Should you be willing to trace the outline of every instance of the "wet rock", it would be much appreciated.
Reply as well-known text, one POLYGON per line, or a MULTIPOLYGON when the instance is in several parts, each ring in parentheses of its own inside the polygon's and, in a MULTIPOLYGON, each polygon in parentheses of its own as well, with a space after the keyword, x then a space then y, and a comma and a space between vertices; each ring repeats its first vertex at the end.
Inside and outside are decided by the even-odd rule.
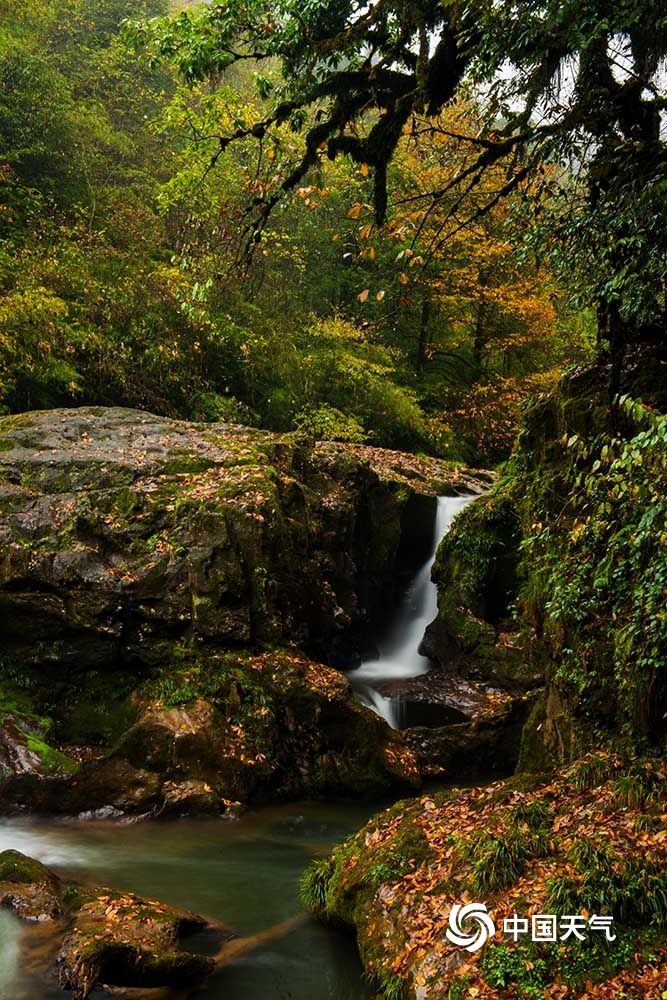
POLYGON ((162 804, 159 812, 159 816, 210 815, 220 815, 221 806, 225 806, 225 811, 229 816, 238 815, 242 810, 241 803, 228 801, 221 802, 219 796, 211 786, 202 780, 186 780, 184 781, 165 781, 162 786, 162 804))
POLYGON ((63 889, 60 879, 40 862, 28 857, 17 851, 10 850, 0 853, 0 905, 10 907, 22 920, 37 921, 52 920, 63 915, 62 895, 63 889))
POLYGON ((461 488, 475 479, 438 462, 384 451, 323 444, 225 424, 191 424, 118 408, 83 408, 30 413, 0 420, 0 610, 7 622, 4 646, 26 653, 31 647, 25 636, 40 635, 39 656, 86 666, 105 657, 104 648, 118 642, 140 659, 146 641, 178 635, 218 643, 295 640, 323 649, 340 639, 342 630, 373 611, 391 593, 401 536, 401 513, 411 496, 461 488))
POLYGON ((517 596, 519 551, 521 528, 512 493, 508 487, 500 487, 467 507, 460 515, 439 548, 433 568, 433 578, 438 587, 438 616, 426 631, 420 651, 448 673, 454 672, 471 679, 519 692, 532 690, 544 683, 541 672, 532 659, 524 637, 511 618, 511 607, 517 596))
POLYGON ((417 758, 420 773, 425 776, 486 777, 495 774, 510 774, 516 766, 519 756, 522 729, 535 701, 534 694, 517 694, 439 670, 434 670, 425 675, 382 685, 382 693, 399 701, 403 739, 417 758))
POLYGON ((61 879, 41 864, 15 851, 0 853, 0 903, 9 907, 22 919, 54 921, 62 938, 57 957, 57 975, 61 988, 72 992, 77 1000, 84 1000, 97 986, 138 988, 145 987, 195 988, 216 968, 216 959, 188 952, 184 947, 185 939, 196 932, 208 930, 220 944, 234 935, 226 928, 194 914, 131 894, 98 887, 89 887, 61 879))
POLYGON ((53 783, 58 784, 73 774, 77 768, 77 763, 70 757, 45 742, 48 728, 45 721, 31 715, 15 711, 3 712, 0 705, 0 801, 7 807, 22 797, 22 789, 35 789, 53 783))
MULTIPOLYGON (((158 808, 161 801, 161 776, 151 769, 135 767, 122 757, 110 756, 85 763, 75 779, 63 784, 58 793, 54 787, 50 789, 50 811, 78 814, 86 810, 109 809, 116 814, 151 814, 158 808)), ((31 799, 27 795, 28 805, 31 799)))
POLYGON ((21 774, 44 774, 44 768, 38 754, 28 746, 28 734, 19 725, 16 719, 8 716, 0 726, 0 781, 4 781, 13 776, 21 774))
POLYGON ((463 778, 487 778, 493 775, 507 775, 513 773, 519 760, 522 732, 533 699, 529 696, 515 698, 509 697, 499 702, 494 708, 467 721, 434 727, 415 726, 404 731, 405 742, 413 751, 419 762, 420 772, 424 775, 463 778))

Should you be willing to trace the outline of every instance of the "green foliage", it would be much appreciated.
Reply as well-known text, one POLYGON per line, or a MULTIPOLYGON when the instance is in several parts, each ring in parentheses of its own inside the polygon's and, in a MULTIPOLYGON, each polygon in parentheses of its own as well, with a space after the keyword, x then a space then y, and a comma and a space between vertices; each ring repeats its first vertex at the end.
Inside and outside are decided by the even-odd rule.
POLYGON ((542 998, 544 990, 551 982, 547 965, 544 959, 529 960, 524 949, 517 947, 513 948, 503 945, 492 944, 485 953, 483 960, 483 967, 485 979, 489 986, 496 988, 504 988, 517 984, 520 997, 531 997, 542 998))
POLYGON ((324 915, 326 911, 327 889, 329 880, 331 876, 332 863, 330 858, 324 858, 310 864, 301 877, 299 885, 299 895, 302 905, 307 909, 315 914, 324 915))
POLYGON ((540 827, 534 829, 524 828, 511 829, 499 835, 482 832, 464 841, 458 848, 460 855, 472 864, 471 884, 474 892, 481 894, 498 891, 508 886, 517 880, 529 859, 547 856, 550 850, 548 833, 540 827))
POLYGON ((373 985, 386 1000, 402 1000, 405 996, 405 984, 401 978, 392 974, 384 972, 380 974, 375 974, 369 977, 373 985))
POLYGON ((526 825, 530 828, 536 830, 547 829, 551 826, 552 818, 551 810, 547 802, 543 799, 536 798, 521 804, 514 809, 512 815, 515 822, 526 825))
POLYGON ((489 986, 502 990, 515 989, 520 1000, 543 1000, 554 981, 580 990, 586 983, 602 981, 630 964, 634 956, 643 944, 634 932, 624 930, 617 933, 617 940, 609 944, 605 938, 589 938, 575 949, 568 944, 553 943, 538 945, 523 942, 512 947, 493 943, 485 950, 482 961, 484 977, 489 986))
POLYGON ((614 697, 619 724, 629 733, 648 734, 660 727, 664 701, 664 665, 667 652, 667 617, 663 611, 667 578, 667 418, 646 409, 641 403, 626 398, 620 402, 627 424, 626 433, 584 438, 575 433, 566 437, 560 488, 570 495, 570 515, 553 522, 550 509, 533 509, 532 520, 539 526, 524 543, 524 551, 533 579, 539 581, 543 609, 561 632, 563 648, 559 674, 584 697, 593 698, 601 689, 614 697))
POLYGON ((599 787, 619 771, 619 762, 607 754, 592 754, 577 763, 567 772, 571 778, 575 791, 585 791, 599 787))
POLYGON ((654 803, 660 802, 664 795, 664 779, 647 761, 640 764, 633 764, 614 784, 614 793, 620 807, 636 810, 644 809, 654 803))
POLYGON ((304 408, 295 418, 296 429, 305 432, 316 439, 323 440, 348 441, 354 443, 361 443, 367 440, 368 436, 362 424, 354 417, 347 415, 337 408, 325 403, 304 408))
MULTIPOLYGON (((311 129, 322 129, 321 94, 311 109, 309 75, 294 77, 295 65, 308 64, 339 18, 321 4, 315 20, 324 34, 300 38, 304 12, 287 4, 278 23, 266 4, 189 11, 145 28, 127 26, 124 19, 166 14, 165 0, 19 0, 0 35, 0 289, 0 411, 91 404, 123 405, 189 419, 238 422, 283 431, 301 429, 310 436, 430 452, 449 458, 495 461, 508 447, 519 399, 537 386, 526 373, 554 369, 573 343, 555 330, 547 353, 543 342, 554 315, 541 275, 513 254, 520 241, 501 217, 458 241, 454 255, 440 255, 422 279, 419 253, 409 248, 417 218, 397 218, 382 232, 366 220, 374 165, 397 148, 390 182, 409 200, 418 174, 426 181, 448 169, 441 141, 387 133, 374 158, 325 159, 307 143, 311 129), (279 195, 254 260, 239 262, 238 225, 249 199, 256 207, 279 195), (267 64, 257 79, 220 42, 227 34, 254 37, 284 61, 267 64), (269 129, 256 172, 248 167, 257 149, 251 122, 271 115, 292 94, 295 100, 277 135, 269 129), (154 44, 172 60, 193 85, 184 87, 168 63, 139 59, 127 39, 154 44), (496 344, 482 368, 474 359, 473 338, 483 304, 485 342, 496 344), (507 407, 487 391, 486 380, 501 377, 507 407), (498 406, 507 413, 500 438, 492 426, 498 406), (239 132, 239 143, 221 148, 219 136, 239 132), (298 174, 300 161, 307 166, 298 186, 282 183, 298 174), (208 79, 206 64, 225 74, 208 79), (493 252, 487 261, 487 234, 493 237, 493 252), (201 38, 208 24, 220 34, 201 38)), ((410 11, 404 11, 407 34, 419 33, 410 11)), ((365 47, 351 37, 355 60, 365 47)))
POLYGON ((667 877, 659 864, 649 858, 637 857, 624 858, 615 854, 602 842, 596 843, 586 837, 574 842, 570 850, 570 858, 576 870, 576 875, 564 874, 549 881, 548 906, 551 912, 576 913, 586 908, 589 912, 612 914, 625 925, 664 927, 667 923, 667 877))
POLYGON ((465 1000, 469 995, 469 986, 471 981, 469 976, 464 974, 455 978, 449 986, 446 1000, 465 1000))

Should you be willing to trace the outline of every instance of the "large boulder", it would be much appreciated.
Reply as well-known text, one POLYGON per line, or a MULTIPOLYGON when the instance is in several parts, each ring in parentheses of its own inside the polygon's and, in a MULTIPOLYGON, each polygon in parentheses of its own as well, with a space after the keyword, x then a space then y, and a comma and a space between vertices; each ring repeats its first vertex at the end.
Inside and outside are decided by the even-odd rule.
POLYGON ((533 997, 578 1000, 606 1000, 623 997, 650 1000, 661 997, 667 978, 666 892, 667 846, 664 760, 623 759, 613 754, 595 754, 578 762, 556 779, 523 774, 490 786, 436 792, 396 804, 376 816, 326 858, 314 862, 302 881, 303 902, 323 920, 355 929, 361 956, 369 979, 383 995, 410 1000, 450 1000, 454 997, 504 1000, 533 997), (480 918, 472 913, 460 923, 463 941, 451 941, 446 931, 458 927, 453 907, 468 903, 488 912, 490 935, 479 933, 480 918), (558 941, 531 939, 531 915, 555 914, 558 941), (612 918, 610 942, 588 919, 602 915, 612 918), (586 941, 563 937, 573 914, 586 941), (464 946, 479 936, 480 949, 473 953, 464 946))
POLYGON ((144 684, 133 696, 136 718, 110 751, 87 758, 73 774, 15 777, 4 789, 4 807, 16 811, 31 809, 70 813, 103 810, 105 815, 190 813, 235 814, 245 803, 328 794, 377 795, 392 787, 408 789, 419 784, 419 768, 414 754, 386 723, 356 700, 344 674, 286 650, 263 654, 207 652, 189 656, 181 649, 181 661, 144 684))
POLYGON ((139 657, 148 641, 178 636, 221 644, 296 641, 314 651, 330 650, 354 624, 392 597, 405 510, 419 514, 423 537, 433 518, 436 492, 463 490, 470 478, 433 460, 402 457, 397 453, 326 444, 225 424, 192 424, 125 409, 81 409, 38 412, 0 419, 0 612, 5 622, 3 644, 6 653, 104 667, 114 660, 121 645, 126 658, 139 657))
POLYGON ((0 700, 19 691, 30 700, 30 713, 50 720, 41 763, 54 745, 70 750, 81 770, 68 776, 37 764, 35 737, 6 723, 0 775, 10 782, 2 801, 6 807, 143 811, 234 808, 237 801, 331 791, 357 793, 415 779, 414 757, 383 723, 354 701, 346 681, 318 661, 341 667, 358 659, 370 623, 392 606, 403 579, 429 551, 438 494, 481 491, 488 480, 437 461, 364 446, 325 443, 225 424, 192 424, 116 407, 34 412, 0 420, 0 700), (249 650, 233 663, 224 650, 249 650), (268 648, 280 651, 263 661, 256 654, 268 648))

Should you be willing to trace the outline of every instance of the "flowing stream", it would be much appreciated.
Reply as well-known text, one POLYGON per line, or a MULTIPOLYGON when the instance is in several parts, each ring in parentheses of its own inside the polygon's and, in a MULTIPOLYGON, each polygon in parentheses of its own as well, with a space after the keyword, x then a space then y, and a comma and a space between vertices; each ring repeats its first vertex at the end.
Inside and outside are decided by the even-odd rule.
MULTIPOLYGON (((264 808, 233 821, 184 819, 170 822, 150 821, 137 823, 19 820, 0 820, 0 850, 14 848, 39 859, 59 872, 80 880, 132 891, 221 920, 242 935, 254 935, 299 914, 298 879, 307 865, 361 827, 372 814, 388 803, 297 803, 264 808)), ((272 939, 216 973, 196 996, 206 1000, 368 1000, 371 994, 350 936, 326 927, 306 916, 290 933, 272 939)), ((0 910, 0 999, 5 1000, 64 1000, 72 995, 45 984, 44 974, 32 975, 28 960, 31 940, 38 939, 42 927, 20 923, 10 912, 0 910)), ((110 995, 97 990, 92 996, 99 1000, 110 995)))
MULTIPOLYGON (((282 805, 251 812, 234 822, 206 819, 171 822, 116 823, 97 821, 0 820, 0 851, 11 847, 37 858, 64 875, 149 896, 221 920, 243 936, 257 934, 299 913, 298 879, 308 864, 361 827, 384 803, 331 802, 282 805)), ((373 994, 363 978, 361 965, 349 937, 306 918, 288 933, 267 941, 215 974, 198 996, 206 1000, 366 1000, 373 994)), ((377 687, 389 680, 416 676, 429 670, 430 662, 417 651, 425 629, 437 613, 437 593, 430 576, 437 546, 457 514, 473 497, 439 498, 431 554, 414 578, 379 644, 380 655, 348 673, 360 698, 395 727, 400 726, 400 702, 382 695, 377 687)), ((31 969, 31 935, 39 935, 39 929, 21 923, 8 912, 0 910, 0 1000, 63 1000, 68 996, 31 969)))
POLYGON ((438 546, 460 510, 473 500, 474 496, 438 497, 431 552, 410 583, 393 620, 378 643, 379 656, 364 662, 359 666, 350 670, 347 675, 361 701, 380 715, 396 730, 401 726, 401 698, 385 696, 379 688, 388 681, 410 678, 428 672, 432 664, 418 650, 426 628, 437 615, 437 589, 430 576, 438 546))

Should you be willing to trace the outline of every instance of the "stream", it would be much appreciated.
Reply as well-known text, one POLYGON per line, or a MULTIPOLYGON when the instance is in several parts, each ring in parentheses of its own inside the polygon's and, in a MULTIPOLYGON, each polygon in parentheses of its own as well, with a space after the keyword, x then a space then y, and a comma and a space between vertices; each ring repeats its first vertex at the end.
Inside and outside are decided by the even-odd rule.
POLYGON ((450 528, 455 517, 476 496, 438 497, 431 553, 409 584, 393 619, 377 642, 379 655, 348 671, 347 676, 361 701, 380 715, 395 729, 401 728, 401 698, 385 696, 381 690, 382 685, 389 681, 414 677, 427 673, 430 668, 430 661, 418 652, 426 627, 435 619, 437 612, 437 588, 431 579, 431 571, 439 544, 450 528))
MULTIPOLYGON (((243 936, 257 933, 300 913, 297 882, 307 865, 360 828, 373 813, 389 803, 355 803, 347 802, 293 803, 251 811, 236 821, 197 819, 128 823, 98 821, 0 820, 0 850, 15 848, 74 878, 135 892, 223 921, 243 936)), ((265 944, 217 972, 196 995, 204 1000, 366 1000, 373 994, 362 977, 362 968, 350 936, 326 927, 307 917, 288 934, 265 944)), ((5 1000, 64 1000, 72 995, 44 985, 43 975, 35 979, 19 956, 22 937, 39 934, 39 929, 19 922, 9 911, 0 911, 0 999, 5 1000)), ((92 996, 101 999, 110 995, 98 990, 92 996)))
MULTIPOLYGON (((144 895, 220 920, 242 935, 254 935, 300 913, 297 882, 311 860, 325 855, 388 802, 332 802, 322 803, 291 803, 249 812, 236 821, 186 819, 170 822, 127 822, 21 819, 0 820, 0 850, 12 848, 34 857, 70 877, 144 895)), ((197 995, 210 1000, 367 1000, 372 995, 350 937, 306 918, 287 934, 264 943, 216 973, 197 995)), ((416 676, 429 670, 429 661, 417 651, 425 629, 437 613, 437 593, 430 574, 437 547, 458 512, 474 497, 438 499, 432 551, 411 582, 386 633, 378 642, 379 655, 347 673, 358 696, 396 728, 400 728, 400 701, 383 696, 379 688, 387 680, 416 676)), ((44 984, 44 975, 30 972, 30 936, 40 931, 19 922, 10 912, 0 910, 0 1000, 57 1000, 71 995, 44 984)), ((101 998, 109 995, 98 991, 92 996, 101 998)))

